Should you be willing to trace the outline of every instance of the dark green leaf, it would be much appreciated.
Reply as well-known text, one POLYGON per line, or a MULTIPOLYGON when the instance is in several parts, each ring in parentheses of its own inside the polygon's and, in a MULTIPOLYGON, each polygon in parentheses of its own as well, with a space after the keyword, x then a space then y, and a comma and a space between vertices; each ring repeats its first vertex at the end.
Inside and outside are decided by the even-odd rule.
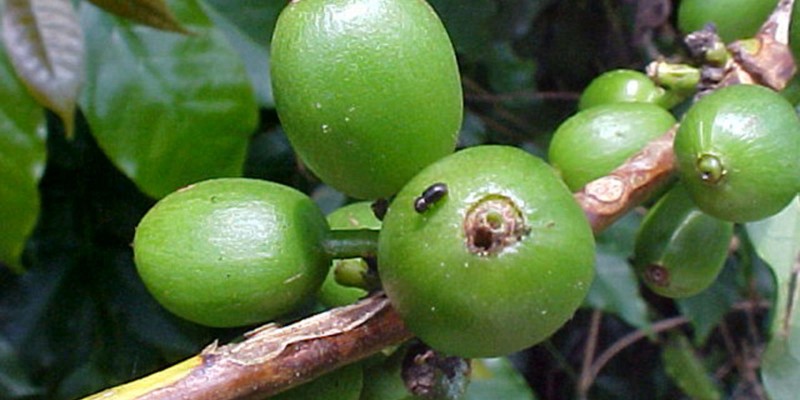
POLYGON ((26 247, 26 259, 30 260, 29 270, 23 275, 0 274, 0 335, 8 339, 35 387, 42 388, 41 399, 72 399, 152 371, 198 351, 212 340, 209 330, 178 319, 157 304, 136 274, 130 245, 136 224, 152 203, 104 157, 90 136, 83 118, 77 121, 75 138, 69 142, 63 135, 51 135, 48 144, 50 161, 40 184, 42 212, 35 230, 26 247))
POLYGON ((643 328, 649 325, 646 305, 639 292, 639 282, 627 260, 632 251, 635 233, 641 219, 638 215, 630 214, 612 226, 597 238, 596 265, 596 275, 588 296, 585 302, 592 308, 602 310, 607 313, 617 315, 633 327, 643 328))
POLYGON ((221 14, 252 40, 262 47, 269 47, 276 22, 279 14, 288 3, 288 1, 241 1, 219 0, 208 0, 205 2, 212 6, 221 14))
MULTIPOLYGON (((514 40, 518 40, 526 36, 535 25, 534 19, 545 9, 558 0, 501 0, 499 9, 497 15, 494 17, 492 26, 497 36, 507 39, 514 40)), ((575 6, 580 8, 580 5, 575 6)))
POLYGON ((662 358, 667 373, 675 382, 681 390, 691 398, 697 400, 718 400, 722 397, 719 389, 711 379, 708 372, 702 362, 695 353, 693 347, 683 334, 675 334, 671 336, 662 352, 662 358))
POLYGON ((639 292, 638 280, 625 258, 603 252, 599 247, 596 257, 596 269, 597 273, 586 301, 592 308, 602 310, 607 313, 617 315, 633 327, 643 328, 649 325, 649 320, 647 316, 647 307, 639 292))
POLYGON ((476 359, 472 361, 472 380, 467 389, 465 400, 491 400, 498 399, 521 400, 534 400, 536 397, 520 373, 513 366, 507 358, 494 358, 490 359, 476 359))
POLYGON ((0 336, 0 397, 5 395, 12 398, 30 396, 37 394, 40 390, 31 384, 25 369, 19 360, 16 353, 11 345, 5 338, 0 336))
POLYGON ((76 102, 84 80, 84 40, 81 28, 70 0, 6 0, 2 23, 2 39, 17 74, 31 93, 41 104, 55 112, 63 121, 67 135, 72 136, 76 102))
POLYGON ((0 183, 0 241, 0 260, 19 272, 23 268, 20 259, 26 239, 33 229, 39 213, 39 197, 37 185, 43 171, 45 162, 45 126, 44 111, 27 93, 25 89, 15 76, 0 45, 0 183))
POLYGON ((324 214, 328 214, 341 207, 345 204, 347 198, 345 195, 329 186, 324 184, 318 186, 311 194, 311 198, 316 202, 324 214))
POLYGON ((269 63, 270 59, 268 48, 264 46, 244 33, 224 15, 210 6, 205 6, 204 9, 217 27, 225 34, 231 45, 237 52, 243 61, 246 69, 256 93, 257 98, 260 106, 266 108, 274 108, 274 98, 273 97, 269 63))
POLYGON ((208 11, 209 15, 228 38, 231 44, 241 56, 253 83, 260 106, 266 108, 274 108, 274 101, 272 93, 271 79, 269 71, 269 49, 272 35, 278 16, 287 3, 282 1, 246 1, 207 0, 213 11, 208 11))
POLYGON ((187 34, 191 33, 186 29, 177 21, 164 0, 88 0, 92 3, 102 8, 106 11, 116 15, 148 26, 167 31, 187 34))
POLYGON ((479 0, 466 2, 462 0, 431 0, 430 4, 436 11, 445 26, 457 52, 472 60, 480 59, 486 56, 490 50, 490 45, 492 37, 490 28, 491 18, 497 11, 496 3, 488 0, 479 0))
POLYGON ((464 116, 461 128, 458 137, 458 147, 466 147, 479 145, 485 143, 487 134, 485 124, 477 114, 468 109, 464 111, 464 116))
POLYGON ((504 42, 494 44, 488 61, 489 65, 489 78, 490 84, 494 92, 498 93, 534 91, 536 87, 535 80, 535 64, 532 60, 520 58, 508 42, 504 42))
POLYGON ((735 303, 741 299, 737 279, 737 267, 729 260, 713 284, 701 293, 687 298, 676 299, 676 303, 681 313, 689 319, 695 331, 694 341, 698 344, 703 344, 715 328, 731 309, 735 303))
POLYGON ((222 34, 215 28, 197 0, 182 0, 169 3, 177 18, 196 34, 191 36, 183 36, 120 23, 92 7, 81 7, 81 16, 86 32, 89 58, 87 86, 81 101, 91 128, 100 145, 116 165, 146 193, 155 197, 161 197, 184 185, 208 178, 240 175, 249 138, 257 123, 257 108, 254 95, 243 64, 222 34))

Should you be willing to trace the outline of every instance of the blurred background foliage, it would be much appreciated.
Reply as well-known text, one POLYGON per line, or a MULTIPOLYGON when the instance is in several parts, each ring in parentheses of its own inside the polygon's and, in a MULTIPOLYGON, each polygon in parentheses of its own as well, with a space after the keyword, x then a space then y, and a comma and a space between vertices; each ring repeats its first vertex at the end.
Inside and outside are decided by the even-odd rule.
MULTIPOLYGON (((167 313, 148 295, 135 272, 130 245, 136 224, 157 198, 187 183, 213 176, 242 175, 285 183, 311 194, 326 213, 352 201, 316 179, 297 162, 275 114, 268 73, 270 36, 283 0, 175 0, 167 2, 179 23, 194 34, 189 36, 156 30, 107 14, 86 1, 74 1, 86 41, 86 78, 72 139, 65 138, 64 126, 54 114, 30 118, 42 149, 29 165, 40 168, 27 183, 37 185, 39 195, 30 195, 5 208, 7 213, 26 213, 36 222, 20 257, 25 274, 0 267, 0 399, 72 399, 153 372, 201 350, 213 340, 231 341, 245 331, 211 329, 185 322, 167 313), (170 151, 160 154, 147 150, 153 141, 165 142, 170 151), (35 129, 40 118, 47 137, 35 129)), ((720 278, 708 291, 680 302, 657 297, 640 287, 627 262, 642 213, 636 211, 598 237, 597 278, 584 308, 549 341, 504 360, 488 360, 476 368, 476 384, 469 399, 552 399, 585 398, 600 399, 759 398, 765 395, 757 370, 768 329, 768 314, 776 288, 772 276, 743 229, 720 278)), ((487 143, 512 144, 543 157, 552 131, 575 110, 580 91, 599 73, 616 68, 640 69, 657 56, 683 55, 671 0, 429 0, 446 25, 457 51, 464 85, 466 111, 459 146, 487 143)), ((4 59, 0 83, 14 79, 4 59)), ((0 103, 6 112, 18 101, 7 96, 0 103)), ((14 151, 13 145, 0 141, 0 153, 14 151)))

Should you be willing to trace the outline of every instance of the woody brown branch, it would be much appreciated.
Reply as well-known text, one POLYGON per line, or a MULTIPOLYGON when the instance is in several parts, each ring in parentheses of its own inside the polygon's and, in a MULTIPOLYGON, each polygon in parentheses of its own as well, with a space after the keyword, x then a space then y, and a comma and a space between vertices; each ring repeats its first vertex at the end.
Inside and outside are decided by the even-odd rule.
POLYGON ((678 126, 676 124, 667 132, 647 145, 624 164, 607 175, 589 183, 581 190, 574 194, 574 198, 582 207, 595 233, 601 232, 626 213, 646 200, 661 189, 672 179, 674 168, 674 157, 672 149, 672 143, 678 126))
POLYGON ((202 400, 241 399, 259 399, 281 392, 345 365, 372 355, 389 346, 401 343, 413 337, 384 296, 378 295, 366 299, 354 305, 335 309, 282 328, 267 326, 252 333, 242 342, 219 347, 212 345, 201 353, 202 363, 183 378, 169 385, 160 387, 138 398, 151 400, 182 399, 202 400))

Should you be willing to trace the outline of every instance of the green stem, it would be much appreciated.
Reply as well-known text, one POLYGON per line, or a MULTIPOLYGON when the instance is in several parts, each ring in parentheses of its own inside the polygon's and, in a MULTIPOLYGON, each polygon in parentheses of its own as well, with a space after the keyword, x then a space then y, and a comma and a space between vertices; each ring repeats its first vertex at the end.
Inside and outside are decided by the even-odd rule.
POLYGON ((333 259, 338 259, 362 257, 369 257, 377 255, 378 239, 379 230, 362 229, 358 230, 331 230, 323 241, 323 245, 326 253, 333 259))
POLYGON ((664 108, 671 108, 690 96, 696 92, 698 84, 700 80, 700 70, 692 66, 684 64, 673 64, 663 61, 653 61, 647 68, 647 73, 655 83, 664 88, 665 92, 659 102, 664 108))

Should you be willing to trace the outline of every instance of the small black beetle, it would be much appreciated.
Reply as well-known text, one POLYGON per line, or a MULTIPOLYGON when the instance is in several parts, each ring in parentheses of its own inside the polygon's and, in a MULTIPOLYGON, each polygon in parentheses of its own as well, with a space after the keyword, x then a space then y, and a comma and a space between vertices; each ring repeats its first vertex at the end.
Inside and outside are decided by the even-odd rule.
POLYGON ((423 213, 449 192, 446 184, 439 182, 433 184, 423 191, 421 195, 414 200, 414 210, 419 213, 423 213))

